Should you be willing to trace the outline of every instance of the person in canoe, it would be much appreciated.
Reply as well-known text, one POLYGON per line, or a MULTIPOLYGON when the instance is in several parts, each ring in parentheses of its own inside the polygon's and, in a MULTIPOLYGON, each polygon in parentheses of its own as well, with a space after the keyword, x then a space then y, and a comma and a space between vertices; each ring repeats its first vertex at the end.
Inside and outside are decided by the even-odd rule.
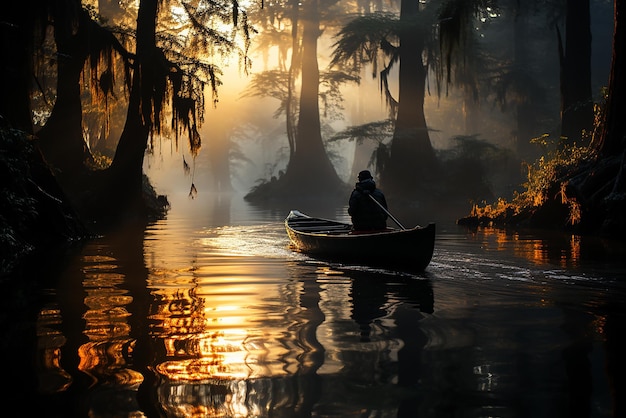
POLYGON ((354 231, 361 231, 383 230, 387 227, 386 222, 388 215, 377 203, 372 200, 372 197, 387 210, 387 203, 384 195, 382 191, 376 187, 376 184, 369 170, 363 170, 358 175, 358 181, 350 195, 349 202, 348 212, 351 217, 354 231))

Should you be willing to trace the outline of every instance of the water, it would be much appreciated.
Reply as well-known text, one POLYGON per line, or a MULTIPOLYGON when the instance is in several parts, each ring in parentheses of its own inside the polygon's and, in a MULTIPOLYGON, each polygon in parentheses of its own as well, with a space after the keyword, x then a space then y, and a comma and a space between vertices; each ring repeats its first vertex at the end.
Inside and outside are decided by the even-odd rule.
MULTIPOLYGON (((62 259, 42 261, 16 285, 2 284, 6 302, 1 312, 5 337, 2 343, 5 387, 1 392, 4 405, 13 407, 13 416, 139 417, 143 416, 204 417, 612 417, 624 412, 623 354, 626 325, 626 271, 624 246, 610 241, 559 234, 521 234, 491 230, 470 231, 439 220, 434 257, 425 273, 414 274, 318 261, 290 250, 283 223, 289 208, 265 210, 251 208, 239 198, 199 195, 197 200, 175 197, 169 217, 146 228, 125 228, 92 241, 62 259), (25 285, 29 279, 45 284, 43 294, 25 285)), ((313 215, 345 217, 345 208, 328 209, 329 213, 310 212, 306 207, 292 207, 313 215)))

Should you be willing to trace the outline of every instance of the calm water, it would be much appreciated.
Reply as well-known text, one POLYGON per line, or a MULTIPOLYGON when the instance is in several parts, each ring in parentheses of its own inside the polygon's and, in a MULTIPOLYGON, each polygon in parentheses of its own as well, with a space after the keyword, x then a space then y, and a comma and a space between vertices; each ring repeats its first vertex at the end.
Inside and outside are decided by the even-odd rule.
MULTIPOLYGON (((290 250, 283 223, 289 208, 270 210, 251 209, 240 199, 199 194, 198 199, 175 198, 168 218, 143 229, 129 227, 92 241, 57 262, 39 260, 24 280, 36 279, 47 287, 41 295, 29 286, 3 283, 2 350, 4 367, 3 406, 12 416, 107 417, 546 417, 617 417, 624 413, 624 363, 626 327, 626 250, 615 242, 555 234, 525 235, 492 230, 469 231, 439 219, 434 258, 427 271, 420 275, 319 262, 290 250)), ((345 207, 321 213, 293 207, 314 215, 344 219, 345 207)))

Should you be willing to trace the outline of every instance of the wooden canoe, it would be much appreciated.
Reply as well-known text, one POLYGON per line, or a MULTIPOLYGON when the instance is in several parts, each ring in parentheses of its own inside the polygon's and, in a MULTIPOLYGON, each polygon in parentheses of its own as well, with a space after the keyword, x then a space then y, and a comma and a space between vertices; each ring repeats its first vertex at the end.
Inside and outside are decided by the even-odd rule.
POLYGON ((306 254, 331 260, 360 263, 372 266, 379 266, 420 271, 424 270, 431 261, 434 249, 435 233, 435 224, 431 223, 424 227, 419 226, 409 229, 398 229, 388 228, 382 231, 362 232, 353 232, 351 224, 334 220, 312 217, 304 214, 296 210, 292 210, 285 220, 285 227, 291 242, 292 248, 306 254))

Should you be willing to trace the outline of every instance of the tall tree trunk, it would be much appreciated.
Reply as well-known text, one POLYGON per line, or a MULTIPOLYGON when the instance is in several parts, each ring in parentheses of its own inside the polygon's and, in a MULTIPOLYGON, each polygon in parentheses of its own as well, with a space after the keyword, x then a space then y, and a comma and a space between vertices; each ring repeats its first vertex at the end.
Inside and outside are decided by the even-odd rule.
MULTIPOLYGON (((626 123, 624 116, 626 109, 626 90, 624 57, 626 53, 626 4, 624 0, 614 0, 614 27, 611 70, 609 78, 608 95, 602 126, 599 133, 593 139, 591 146, 598 150, 599 160, 592 170, 589 170, 583 183, 599 184, 597 178, 606 178, 602 174, 613 169, 616 173, 611 188, 603 187, 612 183, 605 183, 593 189, 593 195, 581 200, 597 210, 596 215, 590 210, 592 217, 603 219, 602 230, 617 237, 623 237, 626 232, 626 179, 626 123)), ((584 196, 584 191, 578 191, 584 196)), ((617 388, 613 388, 617 394, 617 388)))
POLYGON ((40 140, 40 147, 49 164, 60 171, 61 176, 71 178, 80 174, 85 168, 84 163, 91 155, 83 136, 82 122, 81 75, 88 55, 87 38, 89 16, 83 11, 80 1, 67 2, 62 0, 57 0, 54 4, 52 15, 54 22, 54 37, 57 48, 57 97, 50 116, 45 125, 37 134, 40 140))
POLYGON ((142 196, 143 164, 144 158, 153 121, 153 96, 155 87, 156 69, 152 67, 159 62, 155 38, 158 7, 158 0, 141 0, 138 13, 137 26, 136 61, 132 81, 127 115, 125 125, 119 141, 113 161, 109 170, 113 184, 117 191, 116 196, 125 204, 133 204, 139 202, 142 196))
MULTIPOLYGON (((354 138, 355 145, 354 146, 353 161, 351 166, 348 184, 355 182, 360 171, 369 168, 373 153, 376 147, 376 143, 365 137, 354 138)), ((366 106, 367 99, 365 92, 366 90, 361 83, 359 88, 356 93, 357 97, 353 102, 351 109, 351 115, 352 125, 359 125, 367 121, 366 106)), ((362 74, 361 80, 369 80, 371 83, 371 78, 366 74, 362 74)), ((379 173, 373 173, 377 178, 379 173)))
POLYGON ((297 71, 298 63, 301 57, 298 33, 299 21, 299 5, 297 0, 290 0, 292 16, 291 14, 292 28, 292 52, 288 75, 288 93, 285 112, 286 116, 286 127, 289 146, 289 159, 291 160, 295 151, 295 139, 296 137, 294 96, 295 82, 297 71))
MULTIPOLYGON (((209 162, 209 186, 211 191, 216 192, 232 192, 234 189, 231 182, 230 161, 231 142, 230 138, 233 127, 234 120, 219 109, 213 109, 210 134, 205 144, 209 162)), ((210 119, 206 118, 205 122, 210 119)))
MULTIPOLYGON (((531 139, 537 135, 532 131, 536 123, 536 110, 538 106, 536 99, 533 95, 532 89, 528 89, 526 95, 518 101, 515 111, 515 119, 516 123, 515 132, 513 138, 515 148, 519 155, 523 158, 531 161, 538 157, 537 152, 537 147, 531 144, 531 139)), ((528 43, 529 35, 529 9, 534 6, 522 1, 515 2, 513 32, 514 30, 514 61, 513 68, 520 69, 527 67, 531 61, 531 53, 532 45, 528 43)), ((523 75, 518 73, 518 84, 522 85, 527 82, 523 75)))
MULTIPOLYGON (((425 88, 426 72, 421 55, 424 48, 424 35, 415 29, 405 29, 400 38, 399 89, 398 111, 394 134, 391 143, 389 160, 386 167, 382 167, 381 180, 381 185, 391 192, 404 192, 408 190, 415 190, 436 176, 437 160, 430 139, 424 113, 425 88)), ((418 2, 411 0, 402 0, 400 21, 409 22, 419 14, 418 2)))
POLYGON ((307 10, 306 17, 303 21, 302 76, 299 116, 295 145, 295 151, 289 163, 285 177, 289 190, 305 190, 309 194, 323 194, 337 190, 341 182, 325 150, 321 135, 321 130, 319 106, 319 71, 317 57, 317 41, 320 34, 318 7, 318 0, 306 0, 307 10))
POLYGON ((614 29, 612 55, 612 62, 609 80, 608 95, 603 126, 598 138, 594 138, 593 145, 603 157, 618 156, 626 151, 626 120, 624 116, 626 109, 626 80, 624 76, 626 69, 625 61, 626 47, 626 8, 624 0, 614 0, 614 29))
POLYGON ((582 130, 591 131, 593 124, 593 105, 591 89, 591 43, 590 10, 589 0, 567 0, 566 35, 565 47, 564 52, 559 36, 561 76, 561 136, 566 137, 569 144, 576 142, 581 145, 582 130))
POLYGON ((211 186, 211 190, 215 192, 226 193, 232 192, 234 190, 231 179, 230 164, 230 153, 231 143, 228 136, 221 136, 216 143, 209 143, 208 148, 210 162, 211 186))

